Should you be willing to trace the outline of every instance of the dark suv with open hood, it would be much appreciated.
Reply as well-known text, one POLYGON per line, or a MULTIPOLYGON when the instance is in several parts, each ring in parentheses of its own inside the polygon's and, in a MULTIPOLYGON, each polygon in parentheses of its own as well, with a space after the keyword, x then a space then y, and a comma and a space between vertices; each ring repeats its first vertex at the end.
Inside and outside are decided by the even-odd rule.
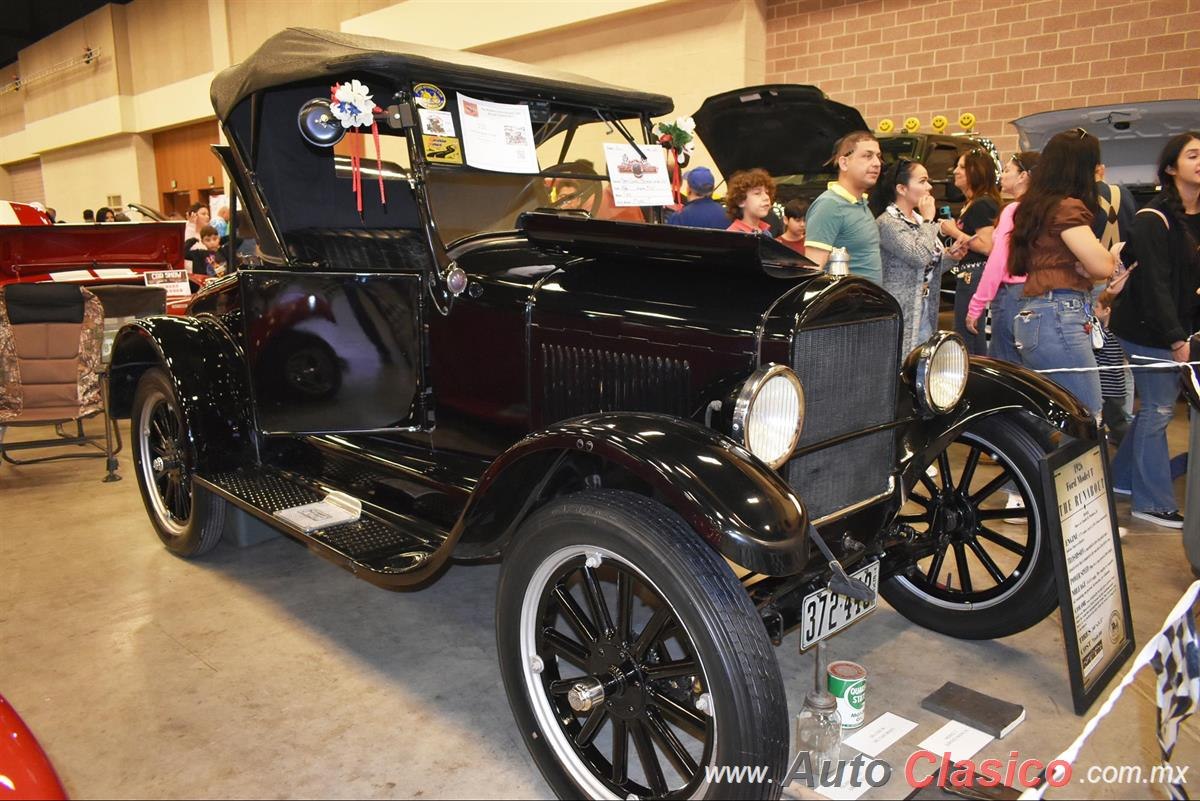
MULTIPOLYGON (((815 199, 837 175, 829 163, 835 142, 842 136, 855 130, 871 130, 857 109, 831 100, 816 86, 796 84, 773 84, 733 90, 709 97, 694 114, 696 132, 726 179, 736 171, 760 167, 772 175, 778 185, 778 201, 784 203, 796 197, 815 199)), ((973 134, 901 133, 877 134, 885 164, 903 157, 926 165, 938 207, 947 206, 956 216, 965 198, 953 184, 953 171, 960 155, 975 147, 983 147, 996 156, 994 146, 973 134)))
POLYGON ((365 580, 390 589, 414 588, 473 561, 501 561, 495 620, 499 675, 523 738, 550 785, 563 797, 774 797, 783 783, 789 736, 784 680, 770 647, 790 634, 805 648, 873 610, 877 586, 904 615, 940 632, 966 638, 1002 637, 1038 623, 1057 605, 1038 461, 1054 440, 1098 437, 1087 411, 1054 384, 1010 364, 969 358, 955 334, 939 333, 912 353, 900 353, 900 310, 888 293, 861 278, 823 274, 784 246, 750 235, 661 225, 662 154, 651 134, 653 119, 672 112, 671 99, 516 62, 325 31, 289 29, 214 79, 212 100, 229 144, 216 147, 254 224, 265 262, 205 285, 185 316, 142 319, 121 330, 114 348, 111 394, 115 414, 130 417, 137 478, 151 523, 168 550, 197 558, 218 544, 230 506, 242 509, 365 580), (755 783, 711 785, 706 766, 763 765, 770 770, 755 783), (1017 494, 1025 508, 1006 510, 1004 487, 1017 494))

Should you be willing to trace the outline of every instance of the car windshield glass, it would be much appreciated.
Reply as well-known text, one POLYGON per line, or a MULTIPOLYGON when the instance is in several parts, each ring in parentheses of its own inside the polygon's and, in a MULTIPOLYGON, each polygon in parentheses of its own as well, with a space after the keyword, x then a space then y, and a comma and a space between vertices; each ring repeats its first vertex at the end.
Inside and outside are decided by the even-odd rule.
MULTIPOLYGON (((648 217, 639 206, 616 206, 607 172, 605 144, 629 145, 614 119, 602 120, 594 109, 559 111, 546 107, 529 107, 536 164, 527 172, 511 172, 474 168, 471 140, 463 141, 467 158, 457 157, 458 163, 430 163, 427 186, 432 214, 446 244, 474 234, 515 228, 519 214, 537 209, 551 209, 603 219, 645 222, 648 217)), ((433 137, 422 135, 427 159, 457 158, 445 150, 459 142, 458 136, 430 142, 433 137)), ((642 143, 640 119, 624 118, 619 121, 648 155, 651 146, 642 143)), ((644 169, 658 171, 637 161, 628 168, 639 173, 644 169)))

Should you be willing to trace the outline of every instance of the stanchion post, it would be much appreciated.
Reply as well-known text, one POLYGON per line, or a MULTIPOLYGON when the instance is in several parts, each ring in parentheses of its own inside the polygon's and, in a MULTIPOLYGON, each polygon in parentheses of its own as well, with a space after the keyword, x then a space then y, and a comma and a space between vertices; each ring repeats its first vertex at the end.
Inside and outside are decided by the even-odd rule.
POLYGON ((1185 552, 1194 574, 1200 579, 1200 413, 1189 403, 1189 432, 1188 465, 1186 487, 1185 517, 1182 537, 1185 552))

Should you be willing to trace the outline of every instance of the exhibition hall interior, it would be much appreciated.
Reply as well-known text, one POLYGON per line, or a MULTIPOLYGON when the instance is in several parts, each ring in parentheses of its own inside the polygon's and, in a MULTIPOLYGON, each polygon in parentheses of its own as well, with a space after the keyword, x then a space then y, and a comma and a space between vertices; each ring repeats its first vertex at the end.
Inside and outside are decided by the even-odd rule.
POLYGON ((1200 470, 1200 426, 1200 197, 1200 0, 240 0, 10 0, 0 39, 0 798, 526 798, 965 799, 1188 798, 1200 776, 1200 470))

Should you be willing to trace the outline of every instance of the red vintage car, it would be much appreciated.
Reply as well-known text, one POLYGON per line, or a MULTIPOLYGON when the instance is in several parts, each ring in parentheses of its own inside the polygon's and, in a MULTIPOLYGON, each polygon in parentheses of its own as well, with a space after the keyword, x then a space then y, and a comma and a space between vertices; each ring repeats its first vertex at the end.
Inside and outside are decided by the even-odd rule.
POLYGON ((11 799, 66 799, 66 794, 54 769, 38 742, 20 716, 4 697, 0 695, 0 801, 11 799))
MULTIPOLYGON (((54 281, 77 283, 87 286, 122 284, 142 285, 156 279, 147 279, 146 274, 188 269, 189 263, 184 257, 184 223, 179 221, 91 224, 52 224, 45 213, 28 204, 0 201, 0 284, 54 281)), ((191 296, 168 291, 168 313, 182 315, 191 296)), ((186 281, 191 291, 198 289, 209 277, 188 272, 186 281)))

